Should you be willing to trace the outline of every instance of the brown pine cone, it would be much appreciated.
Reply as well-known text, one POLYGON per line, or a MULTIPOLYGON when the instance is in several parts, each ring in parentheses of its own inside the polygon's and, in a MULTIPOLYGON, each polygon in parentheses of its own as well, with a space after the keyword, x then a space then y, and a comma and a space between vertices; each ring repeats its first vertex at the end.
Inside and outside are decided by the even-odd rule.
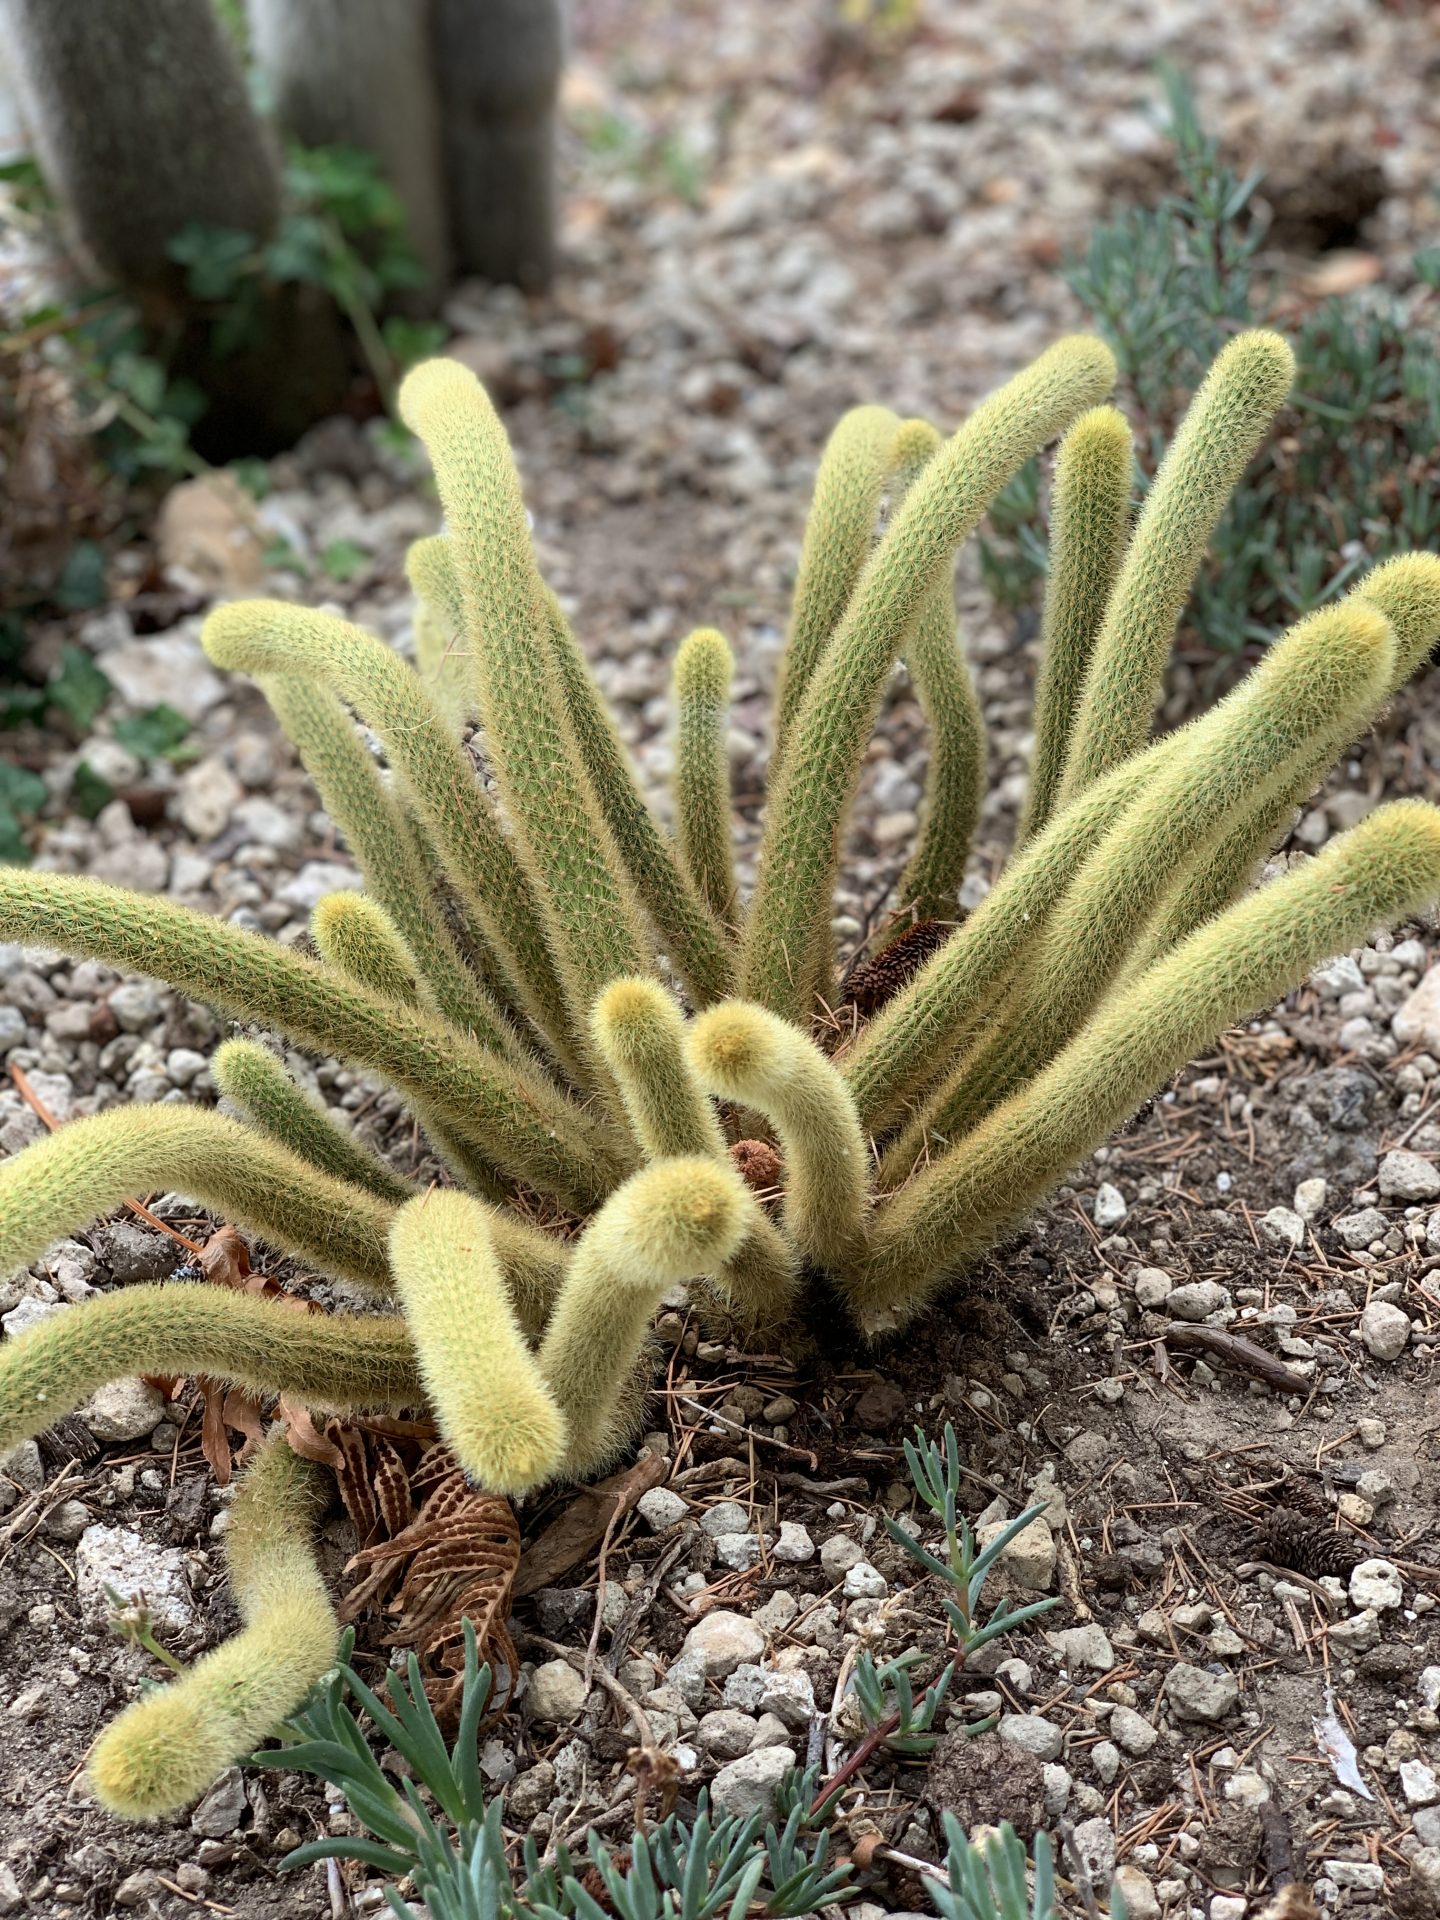
POLYGON ((931 956, 941 948, 954 930, 954 925, 934 920, 919 921, 872 958, 851 967, 841 984, 842 1005, 853 1005, 863 1018, 869 1018, 904 988, 931 956))

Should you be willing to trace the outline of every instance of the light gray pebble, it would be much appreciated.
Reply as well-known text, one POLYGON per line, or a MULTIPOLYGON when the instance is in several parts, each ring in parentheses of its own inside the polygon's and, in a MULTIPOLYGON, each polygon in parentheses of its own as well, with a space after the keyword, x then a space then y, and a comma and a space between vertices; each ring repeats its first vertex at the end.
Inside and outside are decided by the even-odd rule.
POLYGON ((1010 1714, 1002 1716, 997 1729, 999 1737, 1003 1742, 1029 1753, 1040 1761, 1054 1761, 1059 1758, 1063 1743, 1060 1729, 1043 1717, 1033 1714, 1010 1714))
POLYGON ((711 1800, 721 1813, 741 1818, 758 1809, 771 1816, 775 1809, 775 1797, 781 1783, 796 1765, 796 1753, 787 1746, 776 1746, 749 1753, 731 1762, 717 1773, 711 1787, 711 1800))
POLYGON ((1259 1222, 1261 1232, 1266 1239, 1278 1246, 1296 1249, 1304 1245, 1306 1234, 1305 1221, 1299 1213, 1290 1208, 1278 1206, 1268 1209, 1259 1222))
POLYGON ((702 1532, 717 1540, 729 1535, 739 1535, 747 1533, 750 1528, 750 1514, 746 1507, 737 1502, 727 1500, 707 1509, 699 1515, 702 1532))
MULTIPOLYGON (((705 1616, 689 1631, 683 1644, 681 1659, 691 1656, 705 1678, 725 1679, 743 1664, 758 1662, 763 1655, 765 1644, 764 1634, 749 1618, 727 1610, 718 1610, 705 1616)), ((675 1663, 666 1676, 675 1684, 675 1663)))
POLYGON ((820 1559, 823 1571, 832 1579, 837 1579, 864 1559, 864 1549, 849 1535, 837 1533, 829 1537, 821 1546, 820 1559))
POLYGON ((879 1571, 863 1558, 849 1568, 844 1576, 843 1591, 847 1599, 856 1600, 877 1600, 885 1597, 889 1591, 889 1583, 879 1571))
POLYGON ((1160 1738, 1157 1729, 1136 1710, 1124 1705, 1116 1705, 1109 1718, 1108 1727, 1111 1738, 1123 1752, 1134 1757, 1143 1757, 1152 1751, 1160 1738))
POLYGON ((1238 1702, 1239 1691, 1237 1682, 1228 1674, 1216 1675, 1188 1663, 1181 1662, 1172 1667, 1165 1680, 1165 1697, 1178 1719, 1217 1725, 1226 1718, 1238 1702))
POLYGON ((1121 1763, 1120 1750, 1110 1740, 1101 1740, 1090 1751, 1091 1765, 1103 1785, 1109 1786, 1117 1776, 1121 1763))
POLYGON ((708 1712, 701 1718, 695 1731, 696 1744, 706 1753, 723 1762, 738 1758, 748 1752, 756 1731, 756 1719, 753 1714, 734 1707, 725 1707, 708 1712))
POLYGON ((1371 1300, 1362 1311, 1359 1325, 1360 1337, 1367 1350, 1375 1359, 1388 1363, 1398 1359, 1409 1343, 1412 1329, 1409 1317, 1402 1308, 1387 1301, 1371 1300))
POLYGON ((1096 1225, 1104 1232, 1120 1225, 1127 1217, 1128 1205, 1124 1196, 1116 1185, 1104 1181, 1097 1189, 1093 1206, 1093 1217, 1096 1225))
POLYGON ((1340 1216, 1332 1222, 1332 1229, 1343 1246, 1352 1251, 1364 1251, 1376 1240, 1382 1239, 1389 1225, 1388 1219, 1379 1209, 1372 1206, 1340 1216))
POLYGON ((1162 1307, 1173 1289, 1173 1283, 1170 1275, 1159 1268, 1147 1267, 1138 1270, 1134 1277, 1134 1292, 1136 1301, 1141 1307, 1152 1310, 1162 1307))
POLYGON ((163 1014, 163 1004, 160 989, 148 982, 133 982, 116 987, 109 995, 109 1007, 122 1031, 129 1033, 140 1033, 157 1022, 163 1014))
POLYGON ((1378 1183, 1382 1196, 1409 1203, 1422 1203, 1440 1198, 1440 1172, 1430 1160, 1417 1153, 1406 1150, 1394 1150, 1384 1156, 1379 1164, 1378 1183))
POLYGON ((780 1524, 778 1535, 771 1548, 772 1558, 784 1564, 806 1564, 814 1559, 816 1551, 814 1543, 806 1527, 796 1522, 785 1521, 780 1524))
POLYGON ((1205 1280, 1188 1283, 1173 1289, 1165 1302, 1165 1310, 1174 1317, 1189 1322, 1198 1323, 1231 1304, 1230 1292, 1216 1281, 1205 1280))
POLYGON ((682 1497, 667 1487, 653 1487, 642 1495, 637 1503, 640 1514, 653 1531, 663 1531, 683 1520, 689 1512, 688 1504, 682 1497))

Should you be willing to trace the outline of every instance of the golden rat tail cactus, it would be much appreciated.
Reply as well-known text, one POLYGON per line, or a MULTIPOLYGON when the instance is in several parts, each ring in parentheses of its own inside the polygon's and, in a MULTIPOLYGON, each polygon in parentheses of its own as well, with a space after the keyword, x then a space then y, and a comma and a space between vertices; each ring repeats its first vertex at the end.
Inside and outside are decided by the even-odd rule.
MULTIPOLYGON (((325 1409, 428 1410, 473 1478, 512 1494, 600 1469, 627 1445, 642 1401, 650 1321, 663 1296, 692 1282, 732 1328, 778 1341, 810 1305, 835 1298, 866 1333, 903 1323, 990 1246, 1190 1055, 1294 985, 1316 961, 1440 896, 1440 812, 1411 801, 1381 809, 1313 861, 1254 893, 1250 879, 1329 766, 1424 659, 1440 631, 1440 559, 1416 554, 1374 569, 1345 599, 1293 628, 1234 694, 1178 732, 1152 741, 1150 721, 1173 633, 1214 523, 1289 385, 1292 356, 1274 333, 1245 333, 1225 348, 1196 398, 1131 530, 1131 436, 1107 398, 1115 369, 1099 341, 1065 339, 990 397, 952 437, 876 406, 845 416, 825 451, 797 578, 757 883, 747 902, 736 878, 727 764, 730 647, 709 628, 688 637, 675 661, 675 838, 652 817, 566 616, 539 571, 504 427, 471 374, 442 360, 409 375, 400 407, 431 452, 448 529, 411 550, 420 671, 343 619, 265 601, 220 608, 204 632, 216 665, 256 673, 362 869, 368 892, 322 900, 312 921, 317 960, 175 905, 75 877, 0 871, 0 934, 158 976, 225 1013, 378 1074, 401 1094, 446 1173, 421 1187, 343 1132, 249 1039, 221 1047, 215 1077, 239 1119, 164 1106, 81 1120, 0 1167, 0 1268, 21 1266, 137 1189, 176 1186, 324 1273, 389 1298, 394 1312, 302 1317, 264 1300, 181 1284, 139 1287, 87 1302, 0 1346, 0 1446, 35 1433, 117 1373, 200 1371, 325 1409), (986 766, 982 715, 955 630, 953 553, 1021 462, 1060 436, 1030 795, 1012 859, 979 908, 949 933, 986 766), (850 809, 887 681, 903 658, 933 737, 921 829, 878 944, 892 995, 872 994, 837 1048, 834 887, 850 809), (352 712, 382 743, 384 767, 355 729, 352 712)), ((333 1627, 309 1557, 306 1473, 267 1447, 238 1502, 229 1555, 246 1629, 175 1686, 129 1710, 96 1749, 92 1775, 109 1805, 140 1814, 180 1805, 289 1709, 333 1650, 333 1627)))

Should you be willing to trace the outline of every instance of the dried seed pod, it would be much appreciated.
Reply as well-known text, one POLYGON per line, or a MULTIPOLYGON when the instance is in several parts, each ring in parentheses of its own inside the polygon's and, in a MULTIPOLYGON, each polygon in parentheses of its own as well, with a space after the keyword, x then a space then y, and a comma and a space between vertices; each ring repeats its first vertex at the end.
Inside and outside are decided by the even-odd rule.
POLYGON ((1364 1555, 1345 1535, 1337 1533, 1326 1523, 1291 1511, 1277 1510, 1267 1515, 1255 1528, 1256 1555, 1316 1581, 1328 1575, 1345 1580, 1364 1555))
POLYGON ((781 1186, 784 1177, 785 1161, 779 1150, 769 1142, 752 1139, 736 1142, 730 1149, 731 1159, 749 1188, 758 1194, 773 1192, 781 1186))
POLYGON ((906 986, 930 957, 941 948, 954 930, 954 925, 934 920, 922 920, 913 925, 878 953, 850 969, 842 982, 842 1004, 854 1006, 862 1018, 869 1018, 906 986))

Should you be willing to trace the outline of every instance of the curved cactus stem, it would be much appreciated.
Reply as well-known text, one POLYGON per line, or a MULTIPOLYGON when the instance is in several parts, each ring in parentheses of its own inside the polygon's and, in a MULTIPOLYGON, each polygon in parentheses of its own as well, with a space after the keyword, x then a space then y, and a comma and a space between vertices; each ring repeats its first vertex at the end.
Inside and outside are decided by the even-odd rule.
MULTIPOLYGON (((632 1130, 648 1162, 684 1155, 704 1155, 731 1164, 715 1111, 686 1056, 686 1026, 673 1000, 657 982, 641 978, 614 982, 600 998, 592 1016, 594 1038, 619 1087, 632 1130)), ((715 1283, 738 1318, 755 1330, 785 1321, 799 1286, 798 1263, 792 1250, 757 1205, 750 1214, 744 1239, 715 1276, 715 1283)))
MULTIPOLYGON (((349 890, 324 896, 312 911, 311 934, 320 955, 334 970, 361 987, 411 1007, 419 1007, 418 970, 398 930, 375 901, 349 890)), ((412 1099, 412 1110, 437 1154, 458 1180, 491 1201, 504 1202, 514 1191, 482 1148, 459 1135, 429 1103, 412 1099)))
POLYGON ((953 1140, 1047 1062, 1081 1026, 1118 975, 1176 875, 1191 871, 1236 819, 1250 815, 1258 795, 1290 794, 1297 764, 1309 765, 1316 741, 1347 734, 1386 696, 1396 651, 1389 624, 1376 608, 1352 599, 1309 617, 1288 632, 1229 697, 1185 732, 1177 749, 1083 865, 1035 940, 1034 957, 1005 1012, 975 1055, 959 1064, 929 1123, 932 1131, 953 1140))
POLYGON ((830 1062, 808 1038, 768 1010, 742 1002, 727 1002, 696 1018, 686 1039, 689 1058, 699 1081, 714 1094, 756 1108, 774 1124, 781 1138, 786 1166, 784 1221, 787 1236, 803 1254, 826 1266, 854 1256, 866 1230, 869 1153, 848 1088, 830 1062))
POLYGON ((101 1736, 91 1755, 89 1773, 98 1797, 110 1811, 133 1818, 152 1818, 176 1811, 196 1799, 226 1768, 248 1756, 305 1699, 336 1658, 340 1630, 316 1561, 311 1535, 325 1503, 326 1481, 314 1465, 296 1455, 278 1431, 267 1439, 240 1481, 227 1524, 225 1550, 231 1586, 244 1625, 238 1635, 198 1659, 181 1677, 134 1702, 101 1736))
POLYGON ((777 772, 817 665, 840 624, 873 545, 877 516, 891 468, 891 448, 900 419, 886 406, 865 405, 848 410, 833 429, 821 458, 798 566, 791 618, 777 688, 777 710, 771 772, 777 772))
POLYGON ((884 1207, 867 1260, 848 1271, 843 1284, 857 1312, 871 1325, 892 1324, 917 1312, 942 1282, 993 1243, 1145 1097, 1230 1026, 1290 991, 1326 955, 1346 951, 1375 928, 1423 909, 1440 893, 1440 811, 1420 801, 1387 804, 1307 863, 1229 908, 1104 1003, 1092 1021, 1038 1077, 916 1177, 884 1207))
POLYGON ((295 1304, 203 1283, 140 1283, 92 1297, 0 1344, 0 1453, 46 1430, 112 1380, 138 1376, 203 1374, 263 1397, 283 1393, 337 1413, 396 1412, 423 1405, 424 1388, 409 1333, 399 1316, 311 1314, 295 1304))
POLYGON ((387 788, 371 756, 337 698, 324 687, 296 676, 266 676, 259 683, 285 732, 296 747, 330 817, 345 835, 365 877, 367 888, 399 930, 419 970, 426 994, 442 1017, 486 1046, 513 1057, 524 1057, 524 1048, 504 1012, 465 960, 430 890, 426 853, 408 816, 387 788))
MULTIPOLYGON (((1253 808, 1200 865, 1178 877, 1137 953, 1136 964, 1147 964, 1234 900, 1290 827, 1295 812, 1324 780, 1345 748, 1374 717, 1374 710, 1347 715, 1315 748, 1286 789, 1273 796, 1261 796, 1253 808)), ((1360 600, 1375 608, 1389 621, 1395 638, 1395 659, 1387 695, 1398 691, 1428 658, 1440 632, 1440 559, 1426 553, 1397 557, 1371 570, 1346 597, 1346 606, 1360 600)))
POLYGON ((221 606, 208 617, 201 639, 215 664, 257 675, 299 676, 320 681, 347 702, 379 736, 429 832, 451 884, 503 972, 510 993, 569 1070, 576 1064, 567 1050, 564 1000, 536 909, 535 898, 507 837, 501 832, 468 755, 452 735, 415 673, 392 651, 362 629, 327 613, 258 599, 221 606))
POLYGON ((644 1348, 652 1315, 669 1287, 698 1276, 714 1274, 737 1250, 754 1210, 754 1201, 734 1169, 708 1158, 686 1157, 660 1161, 631 1177, 594 1216, 574 1246, 570 1270, 539 1352, 540 1369, 568 1424, 570 1439, 565 1471, 576 1478, 591 1473, 612 1459, 627 1435, 620 1414, 629 1379, 644 1348))
MULTIPOLYGON (((676 968, 699 1005, 720 997, 729 989, 733 968, 722 927, 705 895, 677 861, 645 803, 632 768, 580 646, 554 594, 542 585, 546 634, 565 707, 586 772, 630 878, 676 968)), ((443 597, 450 623, 463 632, 465 613, 451 539, 437 535, 411 548, 411 579, 423 578, 428 590, 443 597)))
POLYGON ((327 1174, 362 1188, 394 1206, 412 1198, 415 1189, 373 1152, 340 1128, 330 1115, 291 1078, 282 1063, 267 1049, 252 1042, 233 1039, 224 1043, 213 1056, 210 1069, 223 1096, 235 1106, 252 1127, 327 1174))
POLYGON ((1129 522, 1134 459, 1130 428, 1117 409, 1106 405, 1082 415, 1061 442, 1056 464, 1050 519, 1049 566, 1042 624, 1041 655, 1034 702, 1035 743, 1027 798, 1016 840, 1019 848, 1045 827, 1055 811, 1086 678, 1124 552, 1129 522))
POLYGON ((486 1053, 457 1033, 396 1003, 367 994, 274 942, 161 899, 70 876, 0 869, 0 928, 9 939, 59 948, 153 975, 236 1016, 275 1026, 302 1044, 333 1053, 379 1072, 403 1093, 442 1112, 447 1124, 492 1156, 507 1173, 582 1208, 596 1204, 623 1174, 624 1162, 602 1128, 556 1091, 547 1078, 486 1053))
POLYGON ((484 391, 469 370, 450 360, 427 361, 407 375, 398 398, 401 415, 427 446, 448 520, 488 753, 562 985, 572 1035, 584 1039, 590 1004, 610 978, 648 971, 649 943, 639 903, 585 763, 561 685, 545 593, 531 549, 526 512, 507 437, 484 391))
POLYGON ((1220 352, 1191 404, 1148 492, 1114 587, 1094 650, 1074 726, 1059 800, 1062 806, 1145 744, 1178 618, 1218 518, 1289 390, 1294 374, 1294 355, 1278 333, 1254 329, 1235 338, 1220 352))
POLYGON ((488 1210, 465 1194, 437 1190, 411 1201, 396 1216, 389 1240, 393 1273, 436 1420, 460 1463, 479 1485, 505 1495, 522 1495, 553 1475, 565 1455, 567 1436, 564 1420, 540 1373, 512 1310, 488 1210))
POLYGON ((1116 769, 1063 812, 1009 867, 992 892, 901 992, 882 1009, 838 1063, 856 1103, 862 1126, 874 1134, 891 1122, 907 1098, 922 1095, 942 1077, 958 1051, 992 1009, 996 990, 1029 946, 1081 864, 1174 751, 1171 741, 1164 741, 1116 769))
POLYGON ((737 926, 740 916, 738 888, 734 869, 733 824, 727 739, 733 659, 726 638, 714 629, 700 628, 687 635, 676 655, 673 672, 673 702, 675 714, 675 808, 679 859, 693 886, 724 926, 737 926))
POLYGON ((986 401, 923 470, 862 573, 841 624, 814 670, 771 794, 756 891, 747 920, 741 987, 744 996, 806 1027, 819 993, 828 991, 833 970, 832 905, 839 845, 884 686, 907 628, 994 496, 1018 467, 1085 407, 1103 398, 1114 380, 1114 360, 1101 342, 1080 335, 1060 342, 986 401))
POLYGON ((8 1274, 34 1260, 59 1238, 80 1228, 139 1191, 177 1189, 320 1269, 372 1290, 389 1288, 385 1241, 392 1209, 371 1193, 325 1174, 290 1150, 218 1113, 186 1106, 161 1104, 118 1109, 75 1120, 0 1165, 0 1273, 8 1274))

